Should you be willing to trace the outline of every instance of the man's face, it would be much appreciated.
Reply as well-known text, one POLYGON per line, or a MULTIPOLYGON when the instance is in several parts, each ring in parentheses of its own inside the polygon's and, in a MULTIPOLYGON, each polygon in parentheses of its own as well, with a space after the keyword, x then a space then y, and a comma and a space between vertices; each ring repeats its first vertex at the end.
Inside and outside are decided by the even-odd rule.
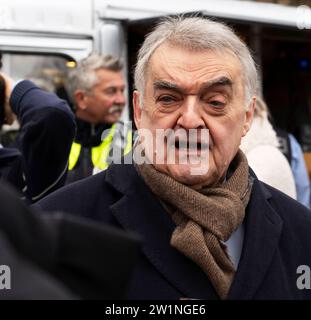
MULTIPOLYGON (((137 129, 150 129, 155 137, 156 129, 183 129, 189 132, 190 129, 198 129, 198 136, 201 129, 209 129, 209 144, 206 150, 209 160, 209 164, 205 164, 209 169, 200 175, 192 175, 192 164, 170 164, 165 162, 161 164, 153 163, 157 170, 167 174, 179 182, 195 187, 215 185, 224 178, 230 163, 237 151, 242 137, 247 133, 252 120, 254 100, 250 105, 249 112, 245 111, 244 85, 242 78, 240 62, 236 57, 227 52, 219 53, 208 50, 199 52, 190 51, 179 47, 174 47, 164 43, 154 53, 149 62, 146 78, 145 90, 142 110, 139 106, 139 92, 134 92, 134 110, 137 129)), ((175 148, 176 157, 182 158, 186 152, 191 153, 190 149, 179 149, 177 145, 170 147, 175 148)), ((157 152, 155 143, 152 149, 146 153, 153 152, 154 159, 157 152)))
POLYGON ((88 92, 81 93, 81 98, 78 103, 77 116, 85 120, 95 124, 99 123, 114 124, 120 117, 125 105, 125 98, 124 94, 125 84, 122 72, 116 72, 105 69, 98 69, 96 72, 97 80, 97 84, 88 92))

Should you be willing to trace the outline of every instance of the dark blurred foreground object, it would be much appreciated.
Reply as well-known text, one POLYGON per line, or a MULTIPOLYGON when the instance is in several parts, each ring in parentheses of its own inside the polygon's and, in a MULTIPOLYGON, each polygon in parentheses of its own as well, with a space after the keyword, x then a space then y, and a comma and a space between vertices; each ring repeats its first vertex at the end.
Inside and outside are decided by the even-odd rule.
POLYGON ((87 220, 57 213, 49 215, 41 215, 30 211, 22 201, 4 184, 0 184, 0 265, 8 266, 11 271, 11 289, 0 289, 0 299, 119 299, 124 297, 127 283, 139 252, 139 239, 134 235, 130 234, 91 222, 87 220))

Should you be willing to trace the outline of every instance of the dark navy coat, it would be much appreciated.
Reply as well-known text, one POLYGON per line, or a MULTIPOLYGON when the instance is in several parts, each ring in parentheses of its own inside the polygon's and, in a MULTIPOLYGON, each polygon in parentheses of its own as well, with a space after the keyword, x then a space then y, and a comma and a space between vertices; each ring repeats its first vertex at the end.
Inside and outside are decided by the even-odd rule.
POLYGON ((21 192, 22 192, 29 202, 34 202, 60 187, 64 185, 66 179, 68 159, 71 146, 74 138, 76 125, 75 124, 74 116, 66 102, 58 98, 56 94, 45 91, 39 88, 30 81, 25 80, 18 83, 13 90, 10 100, 10 104, 20 123, 21 129, 16 144, 16 148, 0 148, 0 178, 9 182, 21 192))
MULTIPOLYGON (((99 222, 111 225, 140 234, 143 238, 143 247, 140 261, 132 277, 128 293, 128 298, 135 299, 178 299, 186 297, 200 299, 219 299, 208 278, 198 266, 175 249, 170 246, 170 238, 175 226, 170 217, 165 211, 157 199, 137 173, 133 165, 112 165, 106 171, 60 189, 36 204, 44 210, 62 210, 78 215, 88 217, 99 222)), ((255 177, 251 198, 246 211, 244 244, 239 265, 227 299, 311 299, 311 290, 301 290, 297 288, 296 282, 298 277, 297 270, 298 265, 306 265, 311 267, 311 214, 309 210, 284 194, 261 182, 255 177)))

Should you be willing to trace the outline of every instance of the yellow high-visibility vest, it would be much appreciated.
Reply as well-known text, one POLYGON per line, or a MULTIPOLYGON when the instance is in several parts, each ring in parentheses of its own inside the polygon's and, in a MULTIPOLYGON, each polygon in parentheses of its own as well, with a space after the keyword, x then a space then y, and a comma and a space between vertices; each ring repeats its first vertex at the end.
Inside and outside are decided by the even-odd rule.
MULTIPOLYGON (((92 147, 91 151, 91 155, 92 161, 93 166, 101 170, 103 170, 107 168, 109 164, 107 161, 111 147, 111 143, 112 143, 116 128, 115 123, 111 128, 108 134, 99 146, 92 147)), ((73 142, 70 152, 68 170, 73 170, 77 163, 79 158, 82 147, 82 145, 76 142, 73 142)), ((123 151, 123 155, 125 155, 131 151, 132 147, 132 130, 128 130, 126 137, 126 142, 125 147, 123 151)))

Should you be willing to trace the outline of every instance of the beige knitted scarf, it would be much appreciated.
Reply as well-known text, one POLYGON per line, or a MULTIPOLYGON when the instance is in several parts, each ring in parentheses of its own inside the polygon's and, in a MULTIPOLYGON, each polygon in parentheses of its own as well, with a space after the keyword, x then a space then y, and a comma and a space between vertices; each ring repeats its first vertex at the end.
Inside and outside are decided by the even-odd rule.
POLYGON ((225 246, 222 242, 227 241, 235 230, 242 224, 245 214, 245 209, 249 201, 252 185, 249 178, 248 164, 245 156, 240 149, 230 165, 231 176, 227 178, 223 184, 210 188, 204 187, 200 190, 195 190, 178 182, 167 175, 159 172, 152 165, 146 164, 137 166, 138 170, 146 183, 163 204, 165 208, 171 215, 176 227, 171 238, 171 245, 199 265, 209 278, 216 291, 221 299, 226 299, 235 274, 235 270, 234 266, 225 250, 225 246))

